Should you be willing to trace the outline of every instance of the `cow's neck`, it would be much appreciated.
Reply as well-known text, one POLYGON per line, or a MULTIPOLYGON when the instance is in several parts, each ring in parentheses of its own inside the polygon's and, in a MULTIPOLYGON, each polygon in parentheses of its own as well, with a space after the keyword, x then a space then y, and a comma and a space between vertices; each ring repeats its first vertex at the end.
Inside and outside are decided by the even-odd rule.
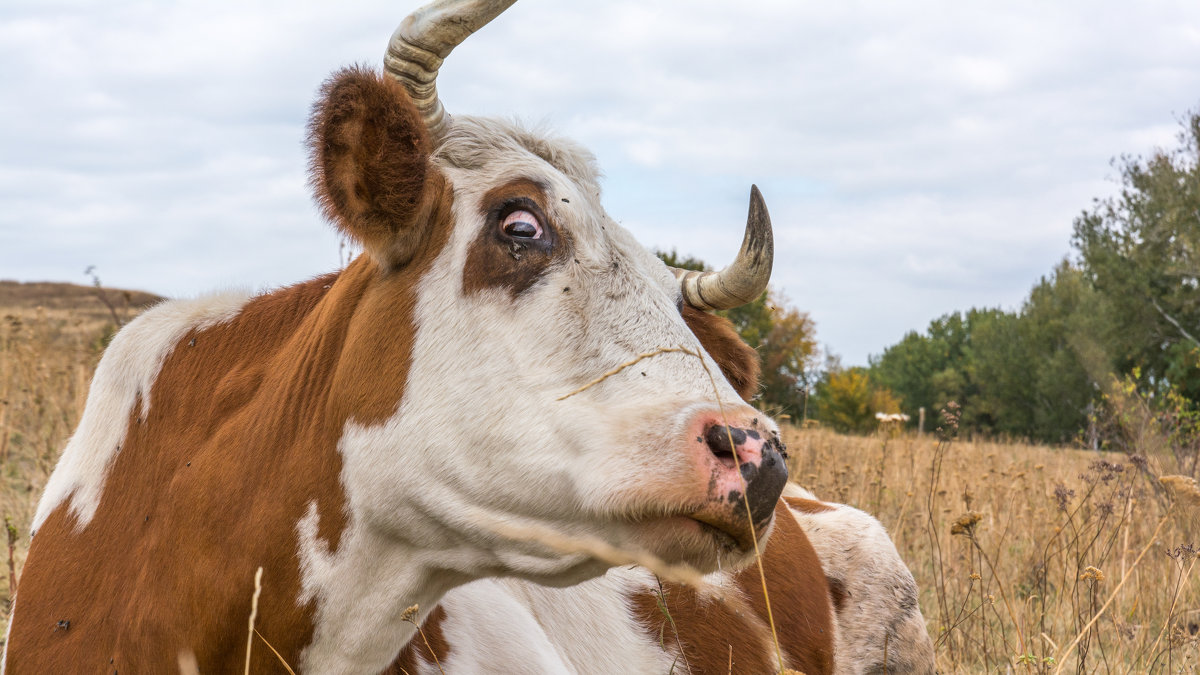
MULTIPOLYGON (((322 278, 252 300, 237 319, 195 335, 195 347, 178 346, 164 367, 144 429, 152 437, 156 429, 202 428, 185 442, 169 492, 158 494, 164 527, 193 532, 197 547, 177 547, 178 537, 153 538, 142 569, 173 570, 191 577, 156 581, 144 574, 133 603, 150 606, 187 602, 212 608, 213 623, 162 629, 165 634, 186 635, 182 649, 196 652, 203 670, 221 671, 243 648, 256 568, 264 568, 255 628, 291 664, 316 672, 336 672, 331 664, 383 664, 414 635, 415 627, 399 618, 406 606, 420 605, 422 619, 449 587, 461 581, 442 573, 414 543, 383 538, 357 523, 343 479, 343 459, 337 447, 347 428, 375 425, 395 414, 402 397, 414 330, 411 311, 422 268, 381 273, 374 261, 362 256, 335 278, 322 278), (200 424, 194 400, 171 400, 166 392, 194 392, 210 391, 214 404, 200 424), (286 332, 263 342, 282 315, 286 332), (368 330, 370 325, 392 327, 386 338, 368 330), (177 378, 204 380, 185 387, 177 378), (197 363, 210 354, 214 363, 197 363), (233 362, 224 355, 242 354, 233 362)), ((147 439, 141 453, 136 442, 120 455, 109 480, 120 481, 145 467, 172 439, 147 439)), ((276 657, 255 638, 254 663, 266 669, 276 657)))
MULTIPOLYGON (((298 484, 286 489, 289 513, 303 515, 289 524, 294 544, 283 577, 297 579, 293 597, 312 613, 294 653, 299 665, 312 672, 333 672, 350 663, 366 672, 381 665, 414 635, 415 625, 400 618, 406 608, 417 604, 421 620, 446 590, 459 581, 437 571, 417 541, 381 536, 365 523, 357 522, 355 498, 343 492, 347 487, 338 445, 348 428, 371 428, 396 415, 404 391, 415 332, 412 313, 422 268, 403 269, 382 276, 375 262, 363 256, 349 266, 302 325, 272 371, 283 373, 277 385, 268 389, 278 400, 266 399, 265 408, 278 411, 279 434, 294 433, 296 420, 313 420, 295 441, 283 463, 293 468, 275 467, 298 484), (321 468, 304 481, 305 467, 314 461, 306 447, 322 455, 321 468)), ((272 476, 263 474, 255 483, 272 484, 272 476)))

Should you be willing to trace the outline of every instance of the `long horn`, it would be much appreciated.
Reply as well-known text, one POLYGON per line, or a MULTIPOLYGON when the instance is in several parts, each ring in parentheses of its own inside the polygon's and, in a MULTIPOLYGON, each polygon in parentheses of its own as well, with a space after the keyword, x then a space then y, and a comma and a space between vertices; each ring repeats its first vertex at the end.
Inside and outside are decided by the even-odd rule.
POLYGON ((393 33, 384 58, 385 71, 404 85, 427 126, 431 137, 435 141, 441 137, 447 125, 448 117, 438 97, 436 83, 438 71, 444 60, 454 48, 513 4, 517 0, 436 0, 410 13, 393 33))
POLYGON ((714 272, 701 272, 676 268, 671 268, 680 284, 684 300, 691 306, 704 310, 729 309, 747 304, 755 300, 767 287, 771 274, 773 262, 773 237, 769 214, 762 196, 756 185, 752 185, 745 235, 738 256, 727 268, 714 272))

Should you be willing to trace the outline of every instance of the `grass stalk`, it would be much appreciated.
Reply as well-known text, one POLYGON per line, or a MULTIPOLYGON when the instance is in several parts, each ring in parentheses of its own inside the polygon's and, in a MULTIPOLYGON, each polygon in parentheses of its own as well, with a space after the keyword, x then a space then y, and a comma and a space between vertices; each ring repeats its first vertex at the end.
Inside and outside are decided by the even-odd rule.
POLYGON ((1157 540, 1158 535, 1170 516, 1169 512, 1163 515, 1149 540, 1135 559, 1131 566, 1114 589, 1104 604, 1077 634, 1060 655, 1056 655, 1057 667, 1054 671, 1055 675, 1061 672, 1065 665, 1064 659, 1069 656, 1084 635, 1100 618, 1115 599, 1117 595, 1150 548, 1157 540))

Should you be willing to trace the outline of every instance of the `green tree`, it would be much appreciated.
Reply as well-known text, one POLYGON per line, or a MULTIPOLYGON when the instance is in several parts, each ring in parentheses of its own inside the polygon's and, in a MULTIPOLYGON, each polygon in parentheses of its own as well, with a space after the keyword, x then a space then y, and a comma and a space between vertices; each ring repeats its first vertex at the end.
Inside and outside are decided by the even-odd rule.
POLYGON ((872 361, 872 378, 901 396, 903 411, 915 417, 922 405, 930 415, 955 400, 961 408, 961 426, 974 432, 1000 434, 1052 442, 1070 441, 1087 424, 1087 414, 1099 395, 1094 383, 1109 373, 1103 347, 1095 338, 1103 326, 1103 300, 1093 291, 1080 270, 1063 261, 1050 276, 1040 279, 1019 312, 984 308, 946 315, 931 323, 926 334, 911 333, 872 361))
POLYGON ((1063 260, 1050 277, 1044 277, 1033 288, 1021 311, 1021 337, 1024 342, 1028 368, 1029 392, 1023 400, 1029 407, 1028 431, 1013 430, 1009 432, 1048 442, 1065 442, 1076 436, 1088 423, 1088 413, 1099 400, 1101 378, 1107 378, 1111 368, 1107 351, 1100 339, 1106 325, 1105 301, 1091 286, 1080 269, 1063 260))
POLYGON ((973 310, 969 311, 970 336, 964 362, 964 370, 972 385, 973 397, 961 399, 962 411, 959 425, 989 433, 1004 433, 1012 435, 1026 435, 1032 423, 1033 366, 1030 346, 1024 336, 1022 316, 997 309, 973 310))
POLYGON ((1073 241, 1088 279, 1108 303, 1108 325, 1101 338, 1109 348, 1119 372, 1128 373, 1140 369, 1139 388, 1164 394, 1173 388, 1193 401, 1200 401, 1200 369, 1198 365, 1200 321, 1200 113, 1193 112, 1183 121, 1177 149, 1155 151, 1149 158, 1122 157, 1118 164, 1121 174, 1121 193, 1115 197, 1098 201, 1092 210, 1075 219, 1073 241))
POLYGON ((914 424, 918 417, 919 408, 924 407, 931 414, 944 407, 950 401, 955 401, 962 405, 969 395, 969 380, 967 376, 966 352, 968 341, 968 316, 955 312, 932 321, 925 335, 913 331, 905 335, 901 342, 886 349, 883 354, 870 360, 872 377, 879 385, 888 389, 900 398, 903 411, 911 416, 914 424))
POLYGON ((655 251, 655 255, 661 259, 667 265, 675 268, 700 271, 705 271, 709 270, 706 264, 701 260, 697 258, 679 253, 674 249, 670 251, 655 251))

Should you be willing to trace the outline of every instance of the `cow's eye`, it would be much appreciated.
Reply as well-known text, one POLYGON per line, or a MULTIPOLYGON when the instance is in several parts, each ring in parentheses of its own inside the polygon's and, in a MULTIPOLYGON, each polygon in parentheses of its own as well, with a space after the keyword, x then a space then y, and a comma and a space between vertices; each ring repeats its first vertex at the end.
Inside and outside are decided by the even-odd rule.
POLYGON ((511 237, 521 238, 538 239, 542 237, 543 231, 537 217, 529 211, 523 210, 516 210, 506 216, 501 225, 502 230, 511 237))

